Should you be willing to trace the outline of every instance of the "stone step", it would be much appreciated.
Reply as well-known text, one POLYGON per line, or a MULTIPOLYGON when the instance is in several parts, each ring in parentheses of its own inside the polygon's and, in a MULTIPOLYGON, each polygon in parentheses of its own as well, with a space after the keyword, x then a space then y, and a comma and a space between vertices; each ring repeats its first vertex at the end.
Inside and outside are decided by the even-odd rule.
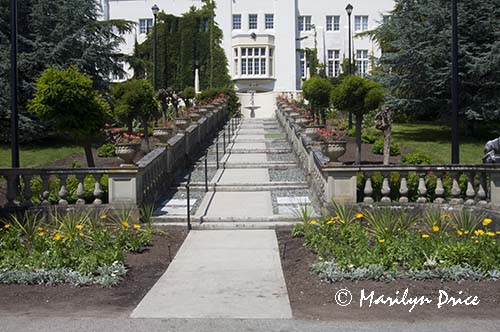
POLYGON ((229 149, 230 153, 240 154, 247 153, 259 153, 276 154, 280 154, 293 153, 292 149, 229 149))
MULTIPOLYGON (((308 184, 304 182, 292 182, 288 183, 284 182, 269 182, 271 183, 255 184, 236 183, 234 184, 217 184, 215 185, 210 182, 208 186, 209 192, 218 191, 216 192, 235 191, 266 191, 273 190, 271 191, 282 190, 295 190, 308 189, 308 184)), ((205 191, 205 184, 201 182, 197 182, 195 183, 191 183, 190 190, 199 191, 205 191)), ((176 187, 171 188, 171 190, 182 191, 186 191, 185 182, 176 187)))
MULTIPOLYGON (((236 223, 253 223, 257 224, 262 223, 281 223, 285 222, 290 223, 299 223, 303 222, 296 215, 275 215, 264 217, 220 217, 214 216, 208 217, 192 216, 191 217, 191 223, 201 225, 213 223, 231 224, 236 223)), ((156 226, 177 224, 182 225, 182 224, 187 225, 187 216, 179 216, 156 216, 152 217, 152 224, 156 226)))
MULTIPOLYGON (((230 223, 226 222, 206 222, 202 223, 196 222, 192 222, 191 226, 193 230, 243 230, 241 231, 250 230, 264 230, 268 229, 281 230, 293 230, 294 225, 303 223, 301 221, 282 221, 278 222, 234 222, 230 223)), ((153 223, 153 226, 162 228, 167 229, 172 229, 176 230, 181 229, 187 229, 187 221, 182 222, 171 222, 167 223, 161 222, 157 222, 153 223)))

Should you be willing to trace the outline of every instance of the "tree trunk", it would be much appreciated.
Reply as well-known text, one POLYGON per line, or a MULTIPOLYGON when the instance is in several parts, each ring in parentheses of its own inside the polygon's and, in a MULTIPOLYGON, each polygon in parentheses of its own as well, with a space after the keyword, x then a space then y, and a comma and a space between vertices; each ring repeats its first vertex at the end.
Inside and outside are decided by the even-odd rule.
POLYGON ((390 156, 391 138, 392 134, 390 128, 384 131, 384 139, 383 164, 385 165, 389 165, 390 161, 390 156))
POLYGON ((363 116, 360 114, 356 114, 355 119, 356 117, 356 164, 359 165, 361 164, 361 155, 362 143, 361 139, 362 135, 362 124, 363 116))
POLYGON ((92 147, 90 143, 86 143, 83 145, 85 152, 85 154, 87 162, 87 166, 90 168, 94 168, 95 166, 95 164, 93 155, 92 151, 92 147))
POLYGON ((127 121, 127 132, 128 134, 132 134, 133 132, 133 122, 134 121, 131 120, 127 121))
POLYGON ((147 119, 143 118, 142 121, 143 128, 144 132, 144 136, 146 143, 146 147, 148 153, 150 150, 149 138, 148 129, 148 124, 147 119))

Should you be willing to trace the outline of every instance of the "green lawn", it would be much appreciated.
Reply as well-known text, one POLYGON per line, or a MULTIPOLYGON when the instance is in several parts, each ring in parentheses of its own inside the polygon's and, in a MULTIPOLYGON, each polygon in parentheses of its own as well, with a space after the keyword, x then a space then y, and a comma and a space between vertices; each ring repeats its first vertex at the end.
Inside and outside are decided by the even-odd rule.
MULTIPOLYGON (((431 159, 433 164, 442 164, 451 162, 451 131, 449 127, 437 124, 429 123, 416 123, 412 124, 393 124, 393 140, 402 147, 410 148, 414 152, 418 151, 428 155, 431 159)), ((460 160, 461 164, 482 164, 483 148, 486 141, 477 139, 467 138, 460 136, 460 160)))
MULTIPOLYGON (((31 144, 25 146, 21 144, 20 149, 20 163, 21 167, 33 167, 45 165, 64 158, 73 154, 83 152, 83 148, 82 147, 69 144, 65 144, 50 142, 49 141, 41 144, 31 144)), ((9 145, 0 145, 0 168, 7 168, 11 166, 11 150, 9 145)))

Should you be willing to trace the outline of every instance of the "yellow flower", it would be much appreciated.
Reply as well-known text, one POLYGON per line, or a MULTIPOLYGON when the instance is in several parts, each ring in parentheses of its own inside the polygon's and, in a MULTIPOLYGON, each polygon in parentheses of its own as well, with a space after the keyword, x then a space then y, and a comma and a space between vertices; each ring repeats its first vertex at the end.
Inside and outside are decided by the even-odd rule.
POLYGON ((457 232, 458 236, 463 236, 463 234, 464 234, 462 230, 458 230, 457 232))
POLYGON ((476 240, 475 242, 476 244, 479 243, 479 240, 476 240))
POLYGON ((382 239, 378 240, 378 242, 382 244, 385 243, 385 239, 382 239))
POLYGON ((432 227, 433 232, 439 232, 440 229, 439 226, 435 225, 432 227))
POLYGON ((58 233, 56 233, 53 238, 54 241, 60 241, 62 239, 62 235, 58 233))
POLYGON ((312 225, 316 225, 317 223, 317 221, 315 220, 313 220, 309 223, 312 225))
POLYGON ((4 227, 6 229, 8 229, 12 226, 9 224, 5 224, 4 227))
POLYGON ((345 224, 345 221, 341 219, 340 218, 340 222, 341 224, 345 224))
POLYGON ((141 226, 138 224, 134 224, 133 227, 136 231, 137 230, 141 229, 141 226))
POLYGON ((43 230, 43 227, 38 227, 38 231, 41 232, 43 232, 44 228, 43 230))
POLYGON ((337 214, 334 218, 333 216, 333 221, 339 221, 340 219, 340 218, 337 214))
POLYGON ((329 225, 333 224, 333 220, 331 219, 329 220, 328 220, 326 224, 329 225))
POLYGON ((494 237, 495 235, 495 233, 490 231, 486 233, 489 237, 494 237))
POLYGON ((79 236, 82 237, 84 237, 84 233, 83 232, 79 232, 79 236))
POLYGON ((422 234, 422 238, 425 239, 427 239, 431 236, 427 234, 426 234, 422 234))
POLYGON ((467 229, 465 232, 464 230, 464 234, 467 235, 470 233, 467 229))
POLYGON ((127 221, 121 221, 121 225, 125 228, 129 228, 129 225, 127 221))
POLYGON ((447 214, 443 214, 445 215, 441 215, 441 220, 444 220, 451 219, 451 216, 447 214))
POLYGON ((482 223, 485 227, 492 223, 492 219, 488 218, 485 218, 482 223))
POLYGON ((100 218, 102 220, 107 219, 107 215, 103 214, 105 215, 101 215, 100 218))
POLYGON ((497 230, 496 235, 500 235, 500 231, 498 231, 497 230))
POLYGON ((43 231, 39 231, 41 232, 38 232, 38 236, 41 237, 43 237, 45 233, 43 231))
POLYGON ((356 219, 360 219, 364 218, 364 215, 361 213, 357 213, 355 216, 356 219))
POLYGON ((485 232, 482 230, 475 230, 474 233, 476 236, 480 236, 484 235, 485 232))
POLYGON ((78 230, 81 230, 85 227, 83 225, 79 224, 78 226, 77 224, 75 228, 78 230))

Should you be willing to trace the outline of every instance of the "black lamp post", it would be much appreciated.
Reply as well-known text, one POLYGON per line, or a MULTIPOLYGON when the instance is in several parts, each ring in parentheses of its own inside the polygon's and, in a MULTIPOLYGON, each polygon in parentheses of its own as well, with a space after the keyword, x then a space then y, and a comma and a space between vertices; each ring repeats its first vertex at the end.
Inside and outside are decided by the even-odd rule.
POLYGON ((452 82, 451 86, 452 104, 452 145, 451 158, 452 164, 459 164, 459 146, 458 131, 459 123, 458 116, 459 104, 458 95, 459 91, 458 82, 459 78, 458 65, 458 21, 457 4, 457 0, 452 0, 451 3, 452 29, 452 82))
POLYGON ((18 125, 19 127, 19 121, 17 105, 17 87, 18 83, 17 62, 17 0, 10 0, 11 12, 11 156, 12 168, 16 168, 20 167, 19 154, 19 144, 18 140, 19 136, 18 125))
MULTIPOLYGON (((346 7, 346 11, 348 15, 348 41, 349 45, 348 47, 349 53, 348 57, 349 65, 349 75, 352 75, 352 57, 351 59, 352 53, 352 48, 351 50, 352 45, 351 26, 351 15, 353 10, 353 6, 349 3, 346 7)), ((348 127, 350 129, 351 129, 353 125, 352 112, 349 112, 348 127)))
POLYGON ((158 70, 157 72, 158 67, 157 54, 157 30, 156 26, 157 20, 157 16, 159 12, 159 7, 155 4, 152 8, 152 10, 154 17, 153 31, 154 35, 154 50, 153 59, 154 65, 153 80, 154 90, 156 91, 158 90, 157 81, 157 76, 158 70))

